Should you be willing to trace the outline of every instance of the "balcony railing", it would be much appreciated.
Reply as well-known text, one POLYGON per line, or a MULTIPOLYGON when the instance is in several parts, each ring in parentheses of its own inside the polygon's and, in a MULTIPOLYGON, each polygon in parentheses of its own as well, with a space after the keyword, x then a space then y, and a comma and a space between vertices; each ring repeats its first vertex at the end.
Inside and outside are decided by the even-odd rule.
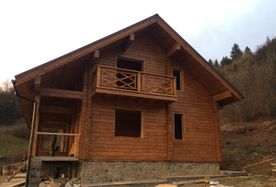
POLYGON ((107 93, 121 95, 126 95, 138 97, 144 97, 148 98, 165 100, 174 101, 176 100, 176 93, 175 78, 171 76, 161 75, 131 70, 99 65, 97 68, 96 91, 97 92, 107 93))

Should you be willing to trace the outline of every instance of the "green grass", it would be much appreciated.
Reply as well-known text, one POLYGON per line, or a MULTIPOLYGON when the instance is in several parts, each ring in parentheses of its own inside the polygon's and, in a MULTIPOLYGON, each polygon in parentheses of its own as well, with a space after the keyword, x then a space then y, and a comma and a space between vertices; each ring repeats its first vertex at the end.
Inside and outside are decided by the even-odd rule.
POLYGON ((3 156, 11 157, 26 153, 27 153, 28 149, 28 140, 20 138, 17 137, 7 133, 8 132, 1 132, 0 130, 0 155, 3 156))

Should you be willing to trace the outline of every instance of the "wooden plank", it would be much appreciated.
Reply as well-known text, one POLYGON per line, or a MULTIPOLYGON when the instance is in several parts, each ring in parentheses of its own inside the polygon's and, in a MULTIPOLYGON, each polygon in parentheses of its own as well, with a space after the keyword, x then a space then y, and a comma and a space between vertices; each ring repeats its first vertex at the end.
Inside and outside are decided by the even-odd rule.
POLYGON ((71 107, 56 106, 52 105, 47 105, 49 106, 42 105, 40 108, 40 112, 47 113, 53 113, 68 114, 73 114, 75 112, 73 108, 71 107))
POLYGON ((40 111, 39 113, 40 105, 40 101, 41 99, 39 95, 37 96, 35 96, 36 108, 35 116, 34 121, 35 119, 34 126, 34 135, 32 144, 33 144, 32 146, 31 155, 34 156, 36 155, 37 145, 37 133, 39 126, 40 111))
POLYGON ((82 99, 83 97, 83 92, 79 91, 66 90, 53 88, 42 88, 41 91, 41 96, 54 97, 62 98, 75 99, 82 99))
POLYGON ((65 136, 79 136, 79 134, 73 133, 61 133, 47 132, 36 132, 36 134, 41 135, 50 135, 65 136))

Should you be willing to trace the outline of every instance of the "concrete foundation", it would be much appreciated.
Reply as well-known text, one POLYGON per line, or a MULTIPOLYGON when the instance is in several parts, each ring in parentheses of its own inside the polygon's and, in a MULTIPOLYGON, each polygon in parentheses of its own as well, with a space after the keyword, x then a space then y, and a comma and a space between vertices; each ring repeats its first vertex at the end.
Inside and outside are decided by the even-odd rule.
POLYGON ((215 175, 219 173, 219 163, 195 163, 173 162, 145 162, 123 161, 122 162, 116 161, 109 161, 105 162, 101 161, 90 161, 88 162, 82 162, 82 175, 81 173, 82 184, 108 183, 111 182, 135 181, 156 180, 160 180, 169 178, 173 177, 189 175, 189 176, 196 175, 215 175))
MULTIPOLYGON (((98 184, 107 183, 118 182, 161 181, 165 181, 171 178, 182 176, 209 175, 215 175, 219 173, 219 163, 195 163, 173 162, 157 162, 119 161, 82 161, 78 162, 81 166, 77 171, 81 178, 82 186, 94 186, 98 184)), ((40 177, 46 175, 46 173, 51 173, 53 167, 61 164, 65 164, 63 168, 68 165, 73 165, 68 162, 54 162, 46 162, 38 158, 32 158, 29 176, 29 182, 28 187, 34 187, 38 186, 40 181, 40 177)), ((144 184, 140 184, 141 186, 146 185, 144 184)))

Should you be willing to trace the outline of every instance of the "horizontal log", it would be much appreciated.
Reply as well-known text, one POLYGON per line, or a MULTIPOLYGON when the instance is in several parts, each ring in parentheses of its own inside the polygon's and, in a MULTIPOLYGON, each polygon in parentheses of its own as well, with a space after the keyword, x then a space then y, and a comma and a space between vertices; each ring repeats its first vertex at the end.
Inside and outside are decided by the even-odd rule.
POLYGON ((47 132, 38 132, 35 134, 42 135, 50 135, 65 136, 79 136, 79 134, 71 133, 61 133, 47 132))
POLYGON ((49 88, 42 88, 41 91, 41 96, 54 97, 62 98, 75 99, 82 99, 83 97, 83 92, 79 91, 65 90, 61 89, 49 88))

